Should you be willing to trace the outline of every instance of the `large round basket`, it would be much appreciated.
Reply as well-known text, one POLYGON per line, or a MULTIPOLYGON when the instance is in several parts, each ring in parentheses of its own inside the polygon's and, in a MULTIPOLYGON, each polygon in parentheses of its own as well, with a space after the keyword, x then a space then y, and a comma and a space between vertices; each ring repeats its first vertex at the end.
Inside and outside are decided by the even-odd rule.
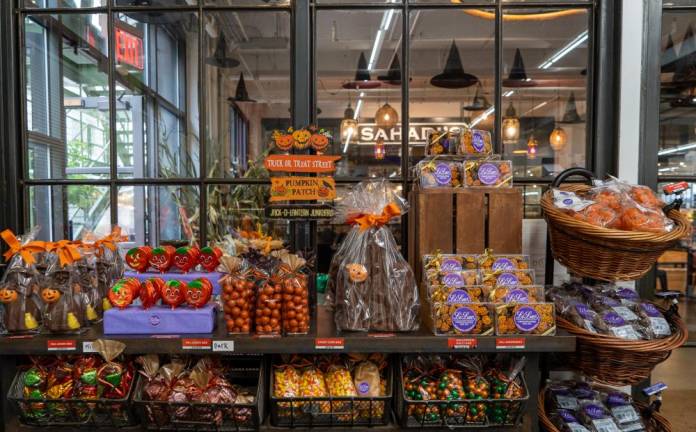
MULTIPOLYGON (((633 402, 642 411, 641 415, 647 415, 647 419, 643 416, 643 420, 646 424, 648 432, 671 432, 672 430, 670 423, 667 419, 657 412, 647 412, 648 408, 645 404, 638 402, 633 402)), ((546 387, 540 390, 538 397, 538 405, 537 409, 539 420, 543 430, 547 432, 561 432, 554 424, 547 413, 546 398, 546 387)), ((616 390, 598 385, 592 385, 596 388, 602 388, 606 390, 614 391, 616 390)))
MULTIPOLYGON (((599 227, 574 218, 554 205, 553 192, 549 189, 541 198, 541 206, 548 225, 550 242, 554 258, 576 275, 606 281, 629 280, 638 279, 649 271, 659 257, 681 239, 689 234, 691 226, 685 215, 675 209, 668 211, 667 216, 674 221, 674 227, 670 232, 658 233, 627 231, 599 227)), ((562 190, 580 193, 586 192, 592 187, 582 184, 560 185, 562 190)))
MULTIPOLYGON (((580 370, 585 374, 605 383, 619 386, 636 384, 648 378, 655 366, 668 358, 673 350, 683 345, 688 337, 688 331, 682 319, 675 312, 674 314, 664 314, 672 329, 672 335, 665 338, 649 340, 628 340, 590 332, 561 317, 557 317, 557 326, 576 336, 577 344, 576 352, 568 354, 569 363, 574 367, 580 370)), ((663 314, 666 309, 660 308, 663 314)))

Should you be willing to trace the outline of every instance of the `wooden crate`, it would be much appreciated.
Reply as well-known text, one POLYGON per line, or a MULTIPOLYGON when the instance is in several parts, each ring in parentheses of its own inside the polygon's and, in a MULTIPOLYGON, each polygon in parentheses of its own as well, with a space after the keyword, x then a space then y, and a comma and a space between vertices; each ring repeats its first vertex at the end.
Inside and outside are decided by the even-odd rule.
POLYGON ((514 188, 503 189, 489 188, 471 189, 470 188, 451 189, 415 190, 410 193, 409 200, 411 207, 408 227, 409 231, 409 262, 414 270, 417 280, 421 280, 421 256, 439 250, 443 253, 481 253, 487 248, 491 248, 497 253, 522 253, 522 243, 523 198, 520 189, 514 188))

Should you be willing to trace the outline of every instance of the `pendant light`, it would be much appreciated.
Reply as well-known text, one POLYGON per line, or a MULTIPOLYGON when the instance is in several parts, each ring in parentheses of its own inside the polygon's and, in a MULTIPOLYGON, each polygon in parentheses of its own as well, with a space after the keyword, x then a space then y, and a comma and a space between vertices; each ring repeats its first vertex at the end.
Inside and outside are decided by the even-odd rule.
POLYGON ((356 119, 354 119, 355 113, 351 106, 349 101, 347 108, 344 113, 344 117, 341 122, 340 127, 340 133, 342 141, 345 142, 350 138, 356 137, 358 130, 358 123, 356 119))
POLYGON ((549 138, 550 145, 553 150, 557 152, 561 151, 566 146, 568 137, 567 138, 567 134, 563 128, 557 125, 550 135, 549 138))
POLYGON ((227 56, 227 44, 226 39, 224 33, 220 33, 214 54, 211 56, 206 58, 205 63, 209 65, 221 68, 234 68, 240 64, 239 60, 227 56))
POLYGON ((354 80, 344 83, 342 87, 346 89, 371 89, 381 87, 381 82, 372 80, 369 70, 367 66, 367 61, 364 52, 361 52, 359 57, 354 80))
POLYGON ((387 102, 376 111, 375 116, 375 123, 377 127, 387 131, 391 130, 397 124, 399 119, 397 111, 387 102))
POLYGON ((537 85, 537 83, 527 76, 521 52, 519 48, 517 48, 515 54, 513 65, 508 76, 508 78, 503 80, 503 86, 516 88, 533 87, 537 85))
POLYGON ((502 134, 504 143, 515 143, 519 140, 520 132, 520 121, 514 108, 511 100, 510 102, 502 122, 502 134))
POLYGON ((380 137, 376 142, 375 145, 374 155, 376 160, 383 160, 385 157, 386 150, 385 149, 385 144, 384 139, 380 137))
POLYGON ((479 82, 479 79, 475 76, 464 71, 459 52, 454 40, 453 40, 451 45, 443 72, 433 77, 430 81, 431 85, 438 87, 452 89, 469 87, 479 82))
POLYGON ((536 157, 538 146, 538 140, 535 138, 533 132, 529 137, 527 141, 527 158, 530 159, 535 159, 536 157))

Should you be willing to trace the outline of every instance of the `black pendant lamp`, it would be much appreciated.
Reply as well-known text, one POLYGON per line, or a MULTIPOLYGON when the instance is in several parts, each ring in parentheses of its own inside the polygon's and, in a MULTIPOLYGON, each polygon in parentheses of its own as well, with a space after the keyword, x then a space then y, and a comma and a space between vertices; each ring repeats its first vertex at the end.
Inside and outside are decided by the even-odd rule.
POLYGON ((345 82, 342 87, 346 89, 373 89, 381 86, 381 81, 372 80, 367 65, 367 61, 363 52, 361 52, 359 58, 354 81, 345 82))
POLYGON ((516 88, 529 87, 533 87, 538 84, 527 76, 523 59, 519 48, 516 50, 512 68, 511 69, 508 78, 503 80, 503 86, 516 88))
POLYGON ((666 73, 675 72, 678 55, 671 34, 668 37, 664 50, 662 54, 662 58, 668 60, 668 63, 663 64, 661 67, 661 72, 666 73))
POLYGON ((475 76, 464 71, 459 52, 454 40, 453 40, 451 45, 443 72, 431 78, 430 82, 432 86, 452 89, 469 87, 479 82, 479 79, 475 76))
POLYGON ((567 124, 576 124, 585 122, 580 116, 577 111, 576 100, 574 92, 571 93, 566 103, 564 114, 560 123, 567 124))
POLYGON ((378 76, 378 80, 385 82, 392 85, 400 85, 402 79, 401 68, 399 59, 398 54, 395 54, 388 71, 386 75, 378 76))
POLYGON ((239 102, 255 102, 255 100, 249 98, 248 90, 247 90, 244 78, 243 71, 239 77, 234 98, 229 98, 230 101, 239 102))
POLYGON ((227 57, 227 44, 226 39, 224 33, 220 33, 214 54, 211 56, 206 58, 205 63, 209 65, 221 68, 234 68, 240 64, 239 60, 231 57, 227 57))
POLYGON ((477 86, 475 94, 470 104, 463 107, 464 110, 469 111, 477 112, 478 111, 483 111, 488 109, 492 106, 483 94, 482 96, 482 86, 480 81, 477 86))

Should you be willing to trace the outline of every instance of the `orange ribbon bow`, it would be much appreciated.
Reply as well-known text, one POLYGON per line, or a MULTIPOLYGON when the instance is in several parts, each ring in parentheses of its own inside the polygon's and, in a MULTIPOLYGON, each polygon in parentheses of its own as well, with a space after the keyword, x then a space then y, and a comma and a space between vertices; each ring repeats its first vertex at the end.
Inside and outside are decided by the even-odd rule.
POLYGON ((400 216, 401 212, 398 206, 394 202, 387 204, 379 215, 362 213, 348 217, 347 223, 352 224, 356 224, 360 226, 361 231, 367 230, 371 227, 375 227, 378 228, 388 223, 392 218, 400 216))
POLYGON ((45 251, 46 249, 46 242, 40 241, 32 241, 22 245, 18 239, 11 230, 7 229, 0 233, 0 237, 8 244, 9 250, 4 255, 6 261, 16 254, 19 253, 23 260, 30 265, 35 263, 36 261, 33 254, 45 251))
POLYGON ((77 243, 67 240, 61 240, 61 241, 50 243, 47 248, 49 252, 54 252, 58 256, 61 267, 71 264, 75 261, 80 259, 81 257, 77 247, 77 243))
POLYGON ((116 251, 117 247, 117 243, 126 241, 129 239, 127 237, 122 235, 120 226, 115 226, 110 234, 102 238, 95 241, 94 244, 98 255, 102 255, 104 246, 112 251, 116 251))

